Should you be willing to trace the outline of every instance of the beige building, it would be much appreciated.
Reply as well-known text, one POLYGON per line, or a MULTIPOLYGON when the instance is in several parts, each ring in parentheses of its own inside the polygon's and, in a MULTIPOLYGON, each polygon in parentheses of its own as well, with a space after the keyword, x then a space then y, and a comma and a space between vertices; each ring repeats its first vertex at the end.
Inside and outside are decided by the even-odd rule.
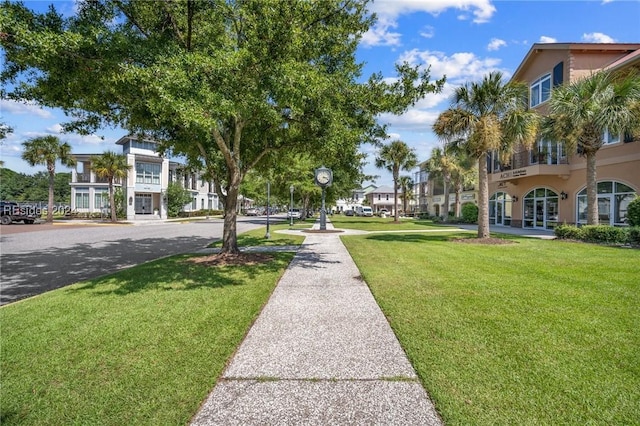
MULTIPOLYGON (((170 182, 177 182, 191 193, 192 201, 183 207, 183 212, 193 212, 220 208, 219 198, 212 182, 205 180, 199 174, 186 171, 183 165, 169 160, 158 153, 158 142, 151 140, 142 140, 127 135, 115 143, 122 146, 122 152, 126 157, 131 169, 124 181, 114 182, 115 186, 121 188, 125 193, 126 215, 128 220, 141 219, 164 219, 168 218, 167 205, 167 188, 170 182)), ((108 182, 96 175, 92 169, 92 157, 99 154, 75 154, 76 166, 72 171, 71 188, 71 210, 77 213, 92 215, 107 215, 109 205, 108 182)))
MULTIPOLYGON (((557 141, 539 140, 533 150, 522 150, 514 155, 510 165, 501 165, 497 155, 492 155, 489 160, 489 209, 491 225, 498 225, 528 228, 551 229, 558 224, 585 224, 587 208, 586 199, 586 160, 577 154, 566 152, 564 145, 557 141)), ((513 80, 528 82, 530 89, 530 107, 545 113, 547 103, 555 86, 568 83, 602 69, 616 70, 631 67, 640 68, 640 43, 627 44, 552 43, 548 44, 534 44, 514 74, 513 80)), ((604 133, 602 146, 597 155, 598 206, 600 223, 621 226, 627 225, 626 213, 628 204, 640 191, 640 139, 628 134, 615 135, 604 133)))

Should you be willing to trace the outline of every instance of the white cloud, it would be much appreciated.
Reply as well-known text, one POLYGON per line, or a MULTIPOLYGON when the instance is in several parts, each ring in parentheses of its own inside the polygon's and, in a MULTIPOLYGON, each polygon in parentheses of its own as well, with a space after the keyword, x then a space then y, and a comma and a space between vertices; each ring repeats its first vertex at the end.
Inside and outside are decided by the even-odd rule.
POLYGON ((468 52, 461 52, 455 53, 449 56, 442 52, 434 51, 421 51, 417 49, 404 52, 398 59, 400 63, 405 61, 413 65, 430 66, 432 79, 438 79, 446 75, 448 83, 455 84, 459 84, 468 81, 473 81, 480 80, 488 73, 492 71, 502 71, 506 78, 510 76, 508 70, 499 68, 501 60, 496 58, 479 58, 474 53, 468 52))
POLYGON ((53 115, 50 111, 45 109, 34 103, 30 102, 18 102, 13 100, 5 99, 0 99, 0 111, 4 112, 5 111, 11 114, 26 114, 38 116, 38 117, 48 119, 53 117, 53 115))
POLYGON ((400 39, 402 34, 390 31, 390 29, 398 27, 396 21, 385 19, 381 19, 362 36, 361 43, 364 47, 375 46, 399 46, 401 43, 400 39))
POLYGON ((63 129, 62 125, 58 123, 45 129, 47 130, 46 131, 52 134, 61 134, 63 129))
MULTIPOLYGON (((361 42, 363 46, 401 46, 401 33, 390 31, 398 27, 397 18, 402 15, 418 12, 425 12, 436 16, 449 9, 455 9, 463 11, 462 19, 471 19, 476 23, 487 23, 496 11, 490 0, 441 0, 437 1, 431 0, 380 0, 373 3, 369 10, 377 14, 378 22, 363 35, 361 42)), ((432 38, 434 33, 432 27, 425 27, 420 33, 421 37, 432 38)))
POLYGON ((433 38, 435 34, 435 28, 431 26, 426 26, 424 27, 423 27, 419 34, 423 37, 426 38, 433 38))
POLYGON ((582 41, 592 43, 615 43, 615 39, 605 34, 597 32, 593 32, 595 33, 584 33, 582 36, 582 41))
POLYGON ((541 36, 539 40, 540 43, 556 43, 557 41, 557 39, 552 37, 546 36, 541 36))
POLYGON ((487 50, 492 51, 494 51, 506 46, 507 46, 507 42, 501 39, 493 38, 490 42, 487 47, 487 50))
POLYGON ((401 15, 417 12, 426 12, 435 16, 449 9, 457 9, 472 15, 474 23, 483 23, 488 22, 495 12, 496 8, 492 4, 490 0, 441 0, 437 1, 431 0, 381 0, 373 3, 371 7, 371 11, 377 13, 379 17, 383 17, 396 18, 401 15))
POLYGON ((406 129, 430 131, 432 125, 440 113, 436 111, 427 111, 415 108, 413 108, 401 115, 395 115, 386 113, 379 116, 378 121, 387 124, 395 129, 406 129))

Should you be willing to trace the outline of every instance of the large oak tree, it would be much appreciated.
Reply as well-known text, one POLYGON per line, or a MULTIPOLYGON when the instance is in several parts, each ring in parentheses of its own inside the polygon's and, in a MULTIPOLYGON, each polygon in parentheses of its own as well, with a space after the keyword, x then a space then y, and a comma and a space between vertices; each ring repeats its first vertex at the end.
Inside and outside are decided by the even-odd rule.
POLYGON ((62 108, 74 119, 65 128, 89 133, 109 124, 121 126, 132 133, 149 135, 164 143, 166 149, 198 163, 217 184, 226 211, 222 252, 237 253, 236 226, 236 204, 241 182, 248 170, 265 168, 264 158, 279 151, 321 154, 344 153, 352 157, 362 143, 373 141, 384 132, 374 118, 382 112, 400 113, 427 93, 441 90, 443 81, 429 82, 429 71, 421 73, 407 65, 398 65, 396 82, 387 84, 379 74, 364 79, 354 55, 360 38, 376 20, 367 10, 367 1, 345 0, 178 0, 174 1, 98 0, 79 2, 76 15, 65 20, 52 9, 46 14, 36 14, 19 4, 3 3, 0 41, 6 52, 7 66, 2 75, 2 82, 22 82, 9 94, 13 99, 34 100, 43 105, 62 108))

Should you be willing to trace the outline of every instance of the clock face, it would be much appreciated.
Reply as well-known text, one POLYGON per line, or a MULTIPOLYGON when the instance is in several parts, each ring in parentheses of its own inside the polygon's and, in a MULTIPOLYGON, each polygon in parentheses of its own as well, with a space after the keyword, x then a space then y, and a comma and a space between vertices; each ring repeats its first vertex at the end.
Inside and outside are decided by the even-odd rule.
POLYGON ((317 173, 317 174, 316 178, 318 182, 319 183, 323 185, 328 184, 331 178, 330 172, 327 170, 322 170, 317 173))

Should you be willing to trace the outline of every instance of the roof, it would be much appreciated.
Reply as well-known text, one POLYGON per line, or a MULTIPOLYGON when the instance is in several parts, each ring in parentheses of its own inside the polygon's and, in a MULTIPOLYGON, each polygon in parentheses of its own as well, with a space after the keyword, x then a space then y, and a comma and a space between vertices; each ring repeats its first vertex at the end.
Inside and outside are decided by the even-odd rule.
POLYGON ((528 67, 531 62, 535 60, 536 54, 542 51, 557 50, 580 51, 620 52, 626 56, 632 54, 640 49, 640 43, 570 43, 534 43, 525 57, 513 74, 514 77, 520 74, 522 70, 528 67))
MULTIPOLYGON (((141 139, 133 135, 127 135, 122 137, 117 141, 116 140, 116 144, 120 145, 124 145, 127 141, 132 140, 139 140, 141 139)), ((150 139, 144 138, 143 141, 152 143, 159 144, 159 142, 152 139, 150 139)))
MULTIPOLYGON (((371 193, 376 193, 374 194, 381 193, 394 193, 394 189, 392 187, 385 185, 383 185, 370 192, 371 193)), ((399 188, 397 193, 401 193, 402 192, 399 188)))

